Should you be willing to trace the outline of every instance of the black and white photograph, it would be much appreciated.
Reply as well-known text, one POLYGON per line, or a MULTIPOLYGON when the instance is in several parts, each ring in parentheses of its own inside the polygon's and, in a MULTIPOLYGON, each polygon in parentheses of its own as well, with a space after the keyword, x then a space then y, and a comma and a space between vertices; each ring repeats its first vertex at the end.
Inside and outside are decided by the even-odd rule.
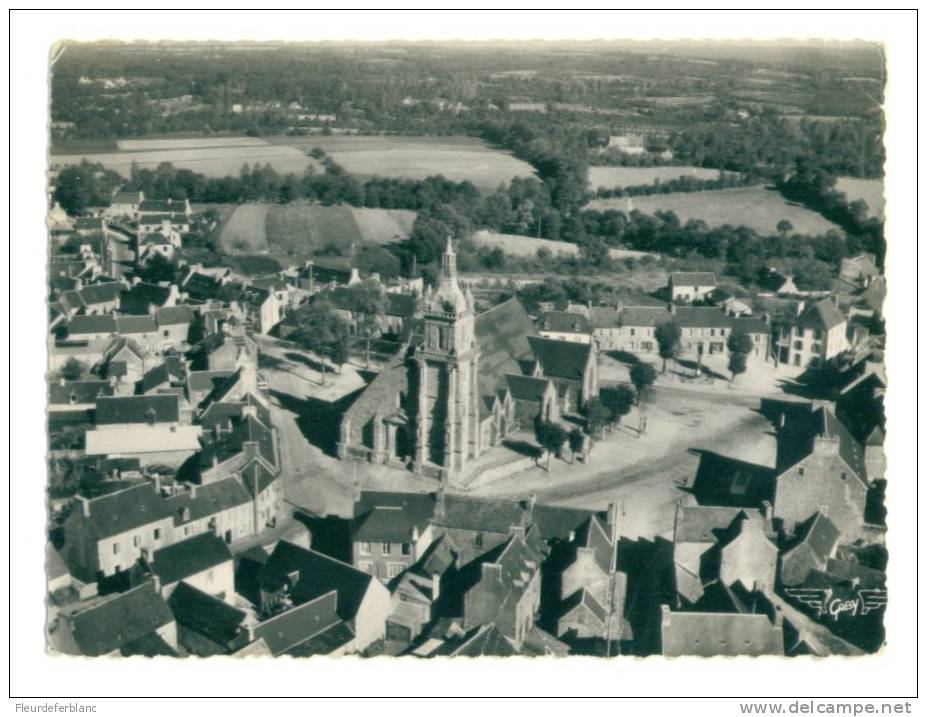
POLYGON ((22 345, 46 391, 22 396, 44 410, 44 449, 29 458, 44 557, 44 622, 28 638, 63 670, 77 657, 105 671, 123 662, 183 670, 214 662, 269 673, 279 664, 309 675, 317 664, 396 666, 400 675, 453 657, 503 673, 555 660, 564 670, 678 663, 667 658, 699 658, 709 672, 729 663, 818 666, 878 660, 915 618, 887 623, 897 593, 915 590, 913 552, 895 555, 895 528, 914 513, 887 500, 897 482, 915 484, 916 470, 893 432, 914 419, 886 412, 895 392, 912 393, 917 377, 892 363, 915 308, 886 299, 916 295, 916 284, 886 268, 897 242, 915 243, 916 229, 898 236, 898 208, 887 191, 886 92, 895 78, 885 41, 829 36, 805 37, 795 10, 795 37, 754 38, 745 20, 738 39, 713 39, 693 25, 691 36, 660 40, 659 17, 649 36, 622 36, 620 21, 587 39, 498 34, 491 39, 406 39, 389 23, 378 40, 316 38, 310 11, 283 41, 249 36, 246 18, 236 40, 104 33, 91 40, 61 34, 46 45, 47 116, 31 118, 44 127, 44 215, 28 217, 30 243, 45 246, 45 273, 28 292, 45 344, 22 345))

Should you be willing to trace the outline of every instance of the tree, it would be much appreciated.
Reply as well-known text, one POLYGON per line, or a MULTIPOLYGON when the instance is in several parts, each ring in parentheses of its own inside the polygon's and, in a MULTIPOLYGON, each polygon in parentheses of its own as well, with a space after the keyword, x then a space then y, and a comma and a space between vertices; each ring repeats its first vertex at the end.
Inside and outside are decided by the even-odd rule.
POLYGON ((385 292, 381 284, 376 279, 370 278, 349 288, 351 295, 353 313, 359 317, 358 328, 366 343, 365 352, 365 362, 368 368, 370 364, 370 348, 371 342, 378 332, 380 319, 386 313, 386 299, 385 292))
POLYGON ((179 267, 177 260, 173 258, 169 258, 158 252, 153 252, 147 261, 136 269, 136 274, 146 282, 155 283, 163 281, 168 281, 172 282, 176 280, 179 267))
POLYGON ((639 403, 656 380, 656 371, 652 365, 645 362, 639 361, 630 368, 630 379, 635 388, 637 396, 637 402, 639 403))
POLYGON ((776 228, 779 234, 784 237, 792 232, 794 228, 791 222, 787 220, 783 219, 777 223, 776 228))
POLYGON ((662 371, 665 372, 666 368, 666 363, 668 359, 675 359, 678 353, 681 337, 681 330, 673 321, 659 325, 655 330, 654 334, 657 341, 659 354, 663 361, 662 371))
POLYGON ((600 391, 600 399, 609 412, 610 422, 613 424, 620 424, 621 418, 629 413, 635 399, 634 391, 627 384, 623 384, 616 387, 605 388, 600 391))
POLYGON ((729 352, 733 353, 750 354, 753 350, 754 346, 752 338, 747 334, 740 331, 733 331, 728 338, 727 347, 729 352))
POLYGON ((736 352, 731 352, 729 355, 728 368, 732 374, 730 383, 733 384, 735 378, 738 375, 745 372, 747 363, 747 354, 736 352))
POLYGON ((70 356, 60 370, 61 375, 65 380, 74 381, 79 380, 83 372, 83 365, 76 357, 70 356))
POLYGON ((551 422, 544 421, 539 419, 536 423, 535 432, 536 438, 538 442, 547 454, 547 469, 549 472, 550 460, 551 455, 555 453, 559 455, 563 447, 567 440, 567 434, 564 428, 560 424, 551 422))
POLYGON ((585 435, 578 427, 574 427, 568 434, 568 441, 571 454, 571 465, 575 459, 576 454, 583 450, 585 443, 585 435))
POLYGON ((295 338, 302 347, 316 354, 320 360, 323 386, 326 378, 326 357, 340 365, 346 360, 348 328, 345 323, 334 311, 329 303, 321 301, 301 308, 297 315, 298 331, 295 338))
POLYGON ((600 398, 594 398, 587 402, 584 408, 584 412, 586 420, 586 431, 593 437, 600 438, 604 427, 610 419, 610 410, 605 406, 600 398))

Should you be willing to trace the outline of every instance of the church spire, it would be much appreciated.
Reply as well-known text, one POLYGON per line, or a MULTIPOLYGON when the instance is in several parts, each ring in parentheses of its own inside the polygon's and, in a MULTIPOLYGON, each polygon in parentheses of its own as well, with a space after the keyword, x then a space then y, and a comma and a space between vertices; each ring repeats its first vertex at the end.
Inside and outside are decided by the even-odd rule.
POLYGON ((452 239, 448 235, 447 242, 442 261, 442 278, 450 280, 456 280, 457 275, 456 262, 456 254, 454 250, 452 239))

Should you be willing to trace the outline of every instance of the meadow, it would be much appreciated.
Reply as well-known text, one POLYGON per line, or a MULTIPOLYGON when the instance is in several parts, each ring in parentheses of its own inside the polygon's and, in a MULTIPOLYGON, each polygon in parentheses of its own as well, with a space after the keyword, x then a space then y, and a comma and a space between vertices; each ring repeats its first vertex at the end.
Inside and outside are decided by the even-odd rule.
POLYGON ((877 179, 864 179, 845 177, 839 177, 835 188, 840 192, 844 192, 850 202, 860 199, 865 201, 869 209, 869 215, 880 219, 884 219, 885 200, 883 182, 877 179))
POLYGON ((100 163, 127 178, 130 174, 133 162, 144 168, 155 168, 162 162, 169 162, 179 169, 187 169, 211 177, 238 176, 243 164, 269 164, 280 174, 293 173, 301 175, 310 164, 320 171, 322 166, 299 149, 270 143, 261 138, 239 137, 204 137, 193 138, 120 140, 116 143, 117 151, 105 152, 87 150, 85 153, 53 154, 53 163, 61 165, 78 163, 83 159, 100 163))
POLYGON ((347 171, 362 181, 374 176, 408 179, 423 179, 429 176, 442 175, 449 180, 458 181, 468 180, 484 192, 493 192, 500 184, 507 183, 515 176, 528 177, 534 175, 533 167, 504 151, 491 148, 478 139, 466 137, 420 137, 394 136, 325 135, 308 137, 279 137, 269 138, 272 142, 301 150, 307 153, 318 146, 347 171))
POLYGON ((602 166, 589 168, 589 179, 590 189, 595 190, 601 187, 606 188, 627 187, 653 184, 654 180, 665 181, 685 176, 709 180, 717 179, 720 175, 719 169, 699 168, 691 166, 622 167, 617 167, 602 166))
MULTIPOLYGON (((478 245, 501 249, 507 254, 524 257, 535 256, 539 250, 543 249, 549 252, 551 256, 579 256, 578 245, 570 243, 520 235, 496 233, 481 229, 473 234, 473 241, 478 245)), ((608 251, 612 259, 640 258, 648 255, 646 252, 613 248, 608 251)))
MULTIPOLYGON (((682 192, 630 198, 630 208, 649 215, 659 211, 674 211, 682 224, 691 219, 701 220, 711 227, 744 225, 763 235, 775 235, 778 222, 785 219, 792 223, 794 233, 820 235, 839 228, 815 212, 784 200, 778 192, 761 187, 749 187, 688 193, 682 192)), ((613 208, 626 213, 629 209, 629 200, 625 198, 595 199, 586 208, 602 211, 613 208)))
POLYGON ((416 213, 409 211, 351 207, 346 205, 324 206, 300 201, 287 204, 245 204, 239 206, 223 220, 219 229, 219 241, 224 251, 234 254, 266 253, 299 262, 318 251, 333 249, 340 253, 361 242, 387 244, 408 238, 416 213))

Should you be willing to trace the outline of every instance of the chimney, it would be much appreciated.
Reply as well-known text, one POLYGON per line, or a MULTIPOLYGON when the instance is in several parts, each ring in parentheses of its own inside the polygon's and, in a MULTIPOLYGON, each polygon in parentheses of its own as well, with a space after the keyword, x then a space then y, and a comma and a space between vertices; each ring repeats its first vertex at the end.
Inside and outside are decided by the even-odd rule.
POLYGON ((152 480, 154 487, 155 492, 160 495, 161 491, 161 475, 156 473, 152 475, 152 480))
POLYGON ((84 496, 78 493, 75 496, 76 499, 81 505, 83 517, 88 518, 90 517, 90 501, 84 496))
POLYGON ((257 414, 255 406, 249 403, 246 403, 242 405, 241 413, 243 418, 249 417, 253 418, 257 418, 257 414))
POLYGON ((437 521, 443 520, 445 516, 445 489, 443 484, 438 487, 435 495, 434 519, 437 521))
POLYGON ((617 542, 620 534, 619 525, 620 517, 624 512, 624 502, 623 500, 618 503, 609 503, 607 510, 607 516, 608 528, 610 532, 610 539, 613 544, 617 542))
POLYGON ((161 582, 159 576, 153 573, 152 572, 151 577, 152 583, 155 593, 161 593, 161 582))
POLYGON ((773 506, 769 500, 762 501, 761 513, 764 519, 764 531, 770 536, 774 534, 773 525, 773 506))
POLYGON ((665 604, 661 604, 661 628, 668 628, 670 625, 671 616, 671 612, 669 606, 665 604))
POLYGON ((440 575, 437 573, 432 573, 431 578, 432 604, 439 598, 440 594, 440 575))
POLYGON ((796 316, 800 315, 804 312, 805 306, 805 301, 803 300, 799 300, 796 305, 796 316))
POLYGON ((194 499, 196 498, 197 490, 197 485, 193 483, 187 483, 186 486, 187 490, 189 493, 191 498, 194 499))
POLYGON ((59 385, 61 386, 65 386, 67 382, 63 375, 62 377, 59 377, 59 385))

